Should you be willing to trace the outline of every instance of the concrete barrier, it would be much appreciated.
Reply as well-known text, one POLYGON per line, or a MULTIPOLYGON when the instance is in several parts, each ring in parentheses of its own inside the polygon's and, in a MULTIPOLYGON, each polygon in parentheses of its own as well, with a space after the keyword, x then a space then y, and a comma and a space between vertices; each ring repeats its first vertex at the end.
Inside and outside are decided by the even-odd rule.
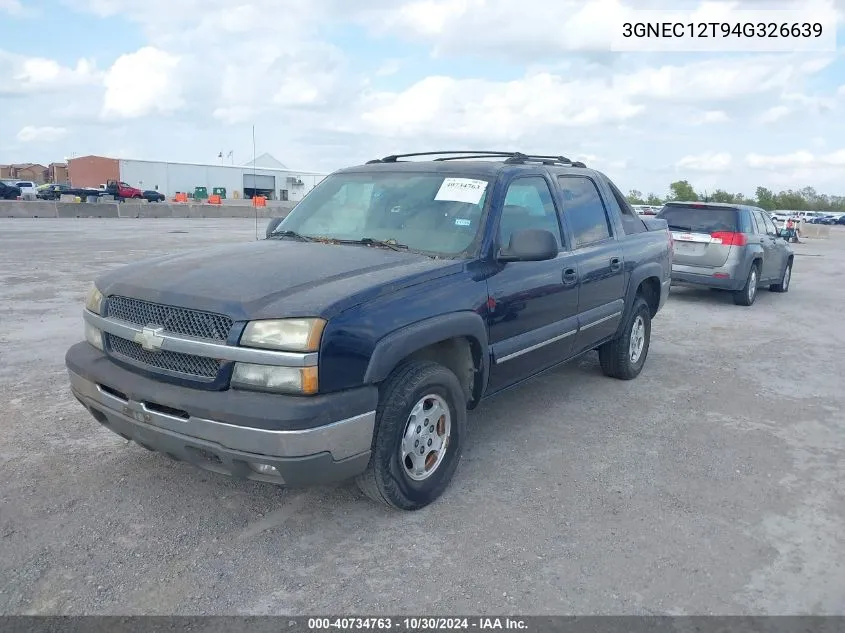
POLYGON ((83 203, 68 203, 56 202, 57 216, 60 218, 119 218, 118 204, 99 203, 95 204, 83 203))
POLYGON ((87 203, 40 201, 31 202, 19 201, 0 201, 0 218, 169 218, 252 218, 267 219, 273 217, 286 217, 295 203, 283 203, 271 206, 257 208, 249 206, 172 203, 140 203, 136 201, 120 203, 101 200, 96 203, 87 203))
POLYGON ((0 217, 13 218, 57 218, 56 203, 48 201, 22 202, 16 201, 0 201, 0 217))
POLYGON ((830 231, 831 227, 827 225, 803 223, 800 227, 800 237, 803 237, 819 239, 825 239, 830 237, 830 231))

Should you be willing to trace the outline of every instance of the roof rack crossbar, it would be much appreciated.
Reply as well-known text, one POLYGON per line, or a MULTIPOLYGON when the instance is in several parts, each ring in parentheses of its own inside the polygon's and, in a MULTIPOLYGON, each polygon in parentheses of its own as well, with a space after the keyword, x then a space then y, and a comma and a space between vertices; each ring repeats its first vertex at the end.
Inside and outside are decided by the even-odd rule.
POLYGON ((432 156, 439 156, 433 161, 441 161, 486 158, 505 158, 505 164, 524 164, 530 162, 538 162, 545 165, 551 165, 568 166, 586 168, 585 163, 578 161, 573 161, 565 156, 533 155, 515 151, 481 150, 445 150, 388 155, 380 159, 369 160, 366 164, 383 163, 394 163, 402 158, 432 156))
POLYGON ((411 157, 422 156, 453 155, 467 154, 489 156, 512 156, 514 152, 482 150, 449 150, 445 151, 437 151, 419 152, 390 155, 377 160, 381 162, 396 162, 398 159, 411 157))
POLYGON ((433 159, 436 162, 455 160, 475 159, 482 158, 512 157, 513 153, 484 153, 482 154, 475 154, 452 156, 445 156, 433 159))

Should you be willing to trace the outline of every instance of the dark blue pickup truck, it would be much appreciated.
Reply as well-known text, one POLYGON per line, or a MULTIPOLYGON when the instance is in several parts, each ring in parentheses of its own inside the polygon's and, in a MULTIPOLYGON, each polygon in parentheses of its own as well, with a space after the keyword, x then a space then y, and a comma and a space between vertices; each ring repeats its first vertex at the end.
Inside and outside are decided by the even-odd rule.
POLYGON ((231 476, 296 486, 355 478, 367 496, 408 511, 430 504, 445 490, 458 464, 465 439, 467 412, 484 398, 594 349, 605 375, 629 380, 639 375, 648 353, 652 320, 669 294, 672 242, 665 221, 638 217, 608 177, 566 158, 505 152, 441 152, 392 156, 333 173, 323 180, 261 241, 159 257, 107 273, 97 280, 84 309, 85 341, 71 347, 65 356, 73 393, 100 424, 146 448, 231 476))

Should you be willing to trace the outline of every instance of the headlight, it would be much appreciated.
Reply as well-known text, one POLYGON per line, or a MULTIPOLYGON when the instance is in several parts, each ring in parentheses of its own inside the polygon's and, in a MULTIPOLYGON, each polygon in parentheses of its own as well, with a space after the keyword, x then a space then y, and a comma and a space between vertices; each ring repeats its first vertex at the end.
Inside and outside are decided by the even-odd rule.
POLYGON ((93 285, 87 296, 85 304, 86 309, 97 314, 101 314, 101 309, 103 298, 102 293, 93 285))
POLYGON ((315 318, 293 318, 289 319, 251 321, 247 323, 239 343, 243 346, 295 352, 315 352, 319 350, 321 336, 326 323, 323 319, 315 318))
POLYGON ((102 331, 92 325, 86 321, 84 325, 85 336, 85 340, 100 351, 103 351, 103 342, 102 331))
POLYGON ((236 363, 231 381, 232 386, 239 386, 244 388, 307 395, 315 394, 318 389, 318 378, 317 367, 313 366, 305 367, 292 367, 274 366, 245 363, 236 363))

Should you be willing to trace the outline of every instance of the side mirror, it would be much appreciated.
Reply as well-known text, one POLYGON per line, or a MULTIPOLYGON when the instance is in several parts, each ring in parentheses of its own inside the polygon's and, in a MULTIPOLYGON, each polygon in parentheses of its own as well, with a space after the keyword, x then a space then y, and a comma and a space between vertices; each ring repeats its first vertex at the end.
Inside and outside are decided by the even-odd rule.
POLYGON ((265 238, 269 238, 273 231, 276 229, 283 219, 284 218, 271 218, 266 228, 265 234, 265 238))
POLYGON ((500 251, 497 257, 498 261, 503 262, 536 261, 544 261, 556 258, 559 250, 556 238, 550 231, 539 229, 524 229, 513 233, 510 238, 508 247, 500 251))

